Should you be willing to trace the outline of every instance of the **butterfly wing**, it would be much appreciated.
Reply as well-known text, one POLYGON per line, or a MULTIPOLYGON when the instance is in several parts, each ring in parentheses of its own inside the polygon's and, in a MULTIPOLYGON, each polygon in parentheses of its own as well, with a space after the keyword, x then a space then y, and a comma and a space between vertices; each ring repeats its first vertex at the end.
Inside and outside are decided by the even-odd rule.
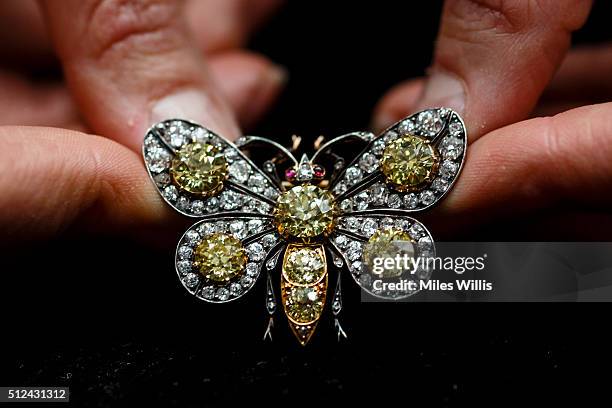
POLYGON ((149 173, 163 199, 179 213, 192 217, 201 217, 205 215, 234 211, 269 214, 280 191, 280 187, 262 171, 233 144, 211 131, 195 123, 184 120, 168 120, 154 125, 146 134, 143 149, 144 160, 149 173), (180 151, 190 144, 196 143, 213 145, 216 153, 225 164, 225 177, 220 188, 212 194, 202 195, 193 194, 181 188, 172 175, 172 166, 180 151))

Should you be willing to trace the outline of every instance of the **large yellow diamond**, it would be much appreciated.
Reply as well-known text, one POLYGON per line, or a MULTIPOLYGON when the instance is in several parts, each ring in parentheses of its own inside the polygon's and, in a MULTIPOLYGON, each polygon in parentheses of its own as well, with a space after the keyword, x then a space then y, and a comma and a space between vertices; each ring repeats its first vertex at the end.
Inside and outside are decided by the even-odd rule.
POLYGON ((410 191, 419 189, 424 184, 432 180, 437 170, 439 160, 439 156, 435 148, 426 139, 408 134, 390 142, 384 150, 381 165, 381 169, 388 182, 392 183, 399 191, 410 191))
POLYGON ((285 309, 288 317, 297 323, 311 323, 318 319, 321 315, 325 302, 324 286, 322 284, 315 286, 289 286, 286 290, 285 309))
POLYGON ((209 280, 216 282, 226 282, 239 274, 244 270, 247 259, 246 253, 244 248, 240 241, 232 235, 221 233, 215 233, 203 239, 201 243, 195 249, 194 261, 195 265, 203 276, 209 280))
POLYGON ((319 245, 314 247, 306 246, 303 247, 294 245, 289 245, 285 253, 285 257, 283 267, 283 274, 289 283, 296 285, 312 285, 319 282, 324 276, 326 272, 326 262, 323 247, 319 245))
POLYGON ((365 244, 363 252, 363 260, 368 269, 375 275, 381 278, 395 278, 401 276, 404 272, 413 268, 414 262, 418 261, 414 258, 416 254, 414 241, 408 233, 402 230, 392 227, 378 230, 370 237, 369 241, 365 244), (398 255, 401 262, 397 264, 398 255), (410 261, 411 257, 415 261, 410 261), (390 261, 385 260, 390 259, 390 261))
POLYGON ((191 143, 185 145, 177 152, 170 169, 170 173, 174 181, 181 189, 193 194, 200 195, 211 195, 219 191, 222 187, 222 183, 227 173, 227 164, 223 155, 215 146, 205 143, 191 143))
POLYGON ((309 184, 294 187, 280 195, 277 200, 277 207, 275 211, 275 217, 279 232, 282 234, 302 238, 313 237, 321 234, 331 228, 333 220, 334 206, 333 196, 330 192, 309 184))

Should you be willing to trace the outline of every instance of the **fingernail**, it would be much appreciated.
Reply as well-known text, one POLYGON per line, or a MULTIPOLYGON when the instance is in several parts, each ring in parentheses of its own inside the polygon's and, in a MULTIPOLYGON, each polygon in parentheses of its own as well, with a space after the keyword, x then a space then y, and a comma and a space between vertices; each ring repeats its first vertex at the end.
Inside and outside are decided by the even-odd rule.
POLYGON ((440 70, 435 70, 430 75, 426 83, 425 89, 421 100, 418 105, 420 110, 429 108, 442 107, 451 108, 462 115, 465 105, 465 90, 462 81, 456 76, 450 73, 440 70))
POLYGON ((169 119, 184 119, 191 120, 231 140, 237 138, 241 132, 234 123, 234 119, 228 108, 219 100, 213 100, 214 96, 208 94, 196 89, 187 89, 167 96, 155 102, 151 110, 150 125, 169 119))
POLYGON ((374 117, 370 127, 374 131, 378 133, 385 129, 397 121, 399 119, 394 117, 387 113, 383 113, 374 117))
POLYGON ((238 111, 238 115, 242 123, 248 126, 259 119, 264 112, 269 109, 271 103, 287 81, 288 79, 288 73, 285 67, 274 65, 259 75, 253 83, 250 98, 242 100, 238 111))

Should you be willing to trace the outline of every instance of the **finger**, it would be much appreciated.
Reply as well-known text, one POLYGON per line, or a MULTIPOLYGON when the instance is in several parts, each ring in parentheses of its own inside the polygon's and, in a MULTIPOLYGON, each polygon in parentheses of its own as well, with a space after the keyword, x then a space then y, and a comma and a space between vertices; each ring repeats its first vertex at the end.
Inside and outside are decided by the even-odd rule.
POLYGON ((445 3, 432 66, 430 69, 423 96, 416 109, 437 106, 448 106, 460 112, 466 121, 472 141, 492 130, 527 117, 562 60, 569 45, 572 32, 583 25, 590 11, 591 1, 581 0, 528 0, 517 2, 504 2, 489 0, 450 0, 445 3))
POLYGON ((287 73, 285 69, 272 63, 261 55, 240 51, 233 51, 216 54, 210 58, 210 67, 211 75, 219 86, 221 91, 228 101, 242 128, 248 129, 254 125, 273 104, 284 87, 287 80, 287 73))
POLYGON ((35 0, 2 0, 0 4, 0 55, 3 65, 17 65, 30 68, 35 64, 37 68, 42 64, 50 63, 53 59, 52 54, 52 48, 48 38, 40 10, 35 0))
POLYGON ((49 238, 57 235, 71 227, 86 227, 100 232, 131 233, 141 228, 161 225, 168 222, 171 214, 160 198, 149 178, 139 156, 125 147, 105 138, 57 128, 21 127, 0 127, 0 189, 3 193, 0 197, 0 242, 13 244, 19 241, 49 238))
POLYGON ((374 119, 372 127, 375 131, 382 131, 391 124, 406 116, 408 112, 413 112, 418 102, 422 95, 424 88, 424 78, 416 78, 418 79, 407 80, 391 89, 381 100, 377 105, 374 112, 374 119))
POLYGON ((551 208, 559 208, 609 212, 612 201, 612 149, 612 124, 609 119, 612 112, 612 102, 575 109, 549 118, 536 118, 499 129, 472 144, 463 172, 455 187, 441 206, 431 216, 431 222, 452 224, 454 230, 468 227, 468 223, 479 223, 510 216, 517 216, 551 208))
POLYGON ((186 13, 188 24, 199 47, 207 53, 214 53, 244 46, 250 34, 265 20, 282 5, 283 0, 188 0, 186 7, 186 13))
POLYGON ((44 0, 42 4, 53 42, 62 63, 68 84, 87 123, 93 131, 116 140, 135 150, 139 150, 145 130, 154 123, 171 118, 190 118, 230 139, 237 137, 240 132, 229 107, 209 75, 200 51, 193 44, 186 30, 180 0, 145 0, 125 2, 118 0, 67 0, 59 2, 44 0))

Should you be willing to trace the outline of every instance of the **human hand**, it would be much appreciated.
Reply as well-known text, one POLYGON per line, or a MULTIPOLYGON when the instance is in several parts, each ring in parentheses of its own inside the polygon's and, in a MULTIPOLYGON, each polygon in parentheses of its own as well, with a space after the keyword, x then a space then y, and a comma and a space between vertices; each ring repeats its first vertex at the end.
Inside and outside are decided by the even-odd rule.
POLYGON ((271 105, 283 85, 284 71, 263 57, 240 49, 249 34, 279 3, 275 0, 246 1, 242 0, 166 1, 65 0, 13 1, 0 4, 0 27, 0 53, 5 61, 18 54, 29 66, 17 66, 19 73, 0 73, 0 125, 40 125, 78 129, 99 134, 105 138, 51 127, 0 126, 0 225, 3 240, 38 239, 52 236, 70 226, 84 226, 98 230, 137 230, 169 221, 170 214, 157 195, 142 164, 139 152, 144 132, 154 122, 173 117, 191 118, 233 139, 239 134, 239 125, 250 126, 271 105), (54 49, 65 73, 66 82, 42 85, 29 83, 25 74, 34 63, 48 68, 54 49), (47 24, 52 42, 47 37, 43 25, 47 24))
POLYGON ((579 0, 510 2, 451 0, 445 3, 433 64, 426 79, 411 80, 394 88, 380 102, 375 115, 375 124, 382 127, 414 111, 433 106, 448 106, 462 113, 468 129, 470 146, 462 174, 452 191, 426 221, 447 236, 473 232, 477 226, 495 226, 498 237, 508 238, 510 230, 517 239, 601 239, 610 236, 612 192, 612 103, 592 104, 610 100, 612 85, 609 74, 612 63, 612 47, 608 45, 574 50, 567 53, 572 32, 583 25, 591 9, 591 2, 579 0), (540 114, 557 114, 551 117, 528 118, 540 114))

